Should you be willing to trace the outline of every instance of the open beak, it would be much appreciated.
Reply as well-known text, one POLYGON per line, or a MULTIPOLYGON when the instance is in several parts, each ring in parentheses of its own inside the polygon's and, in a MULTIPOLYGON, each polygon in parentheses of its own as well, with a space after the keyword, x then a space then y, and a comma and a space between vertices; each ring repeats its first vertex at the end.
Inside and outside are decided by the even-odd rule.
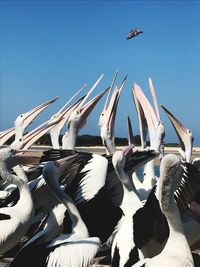
POLYGON ((141 88, 136 84, 135 83, 133 88, 135 95, 140 103, 144 113, 147 123, 149 131, 150 139, 154 140, 156 130, 159 124, 159 121, 151 105, 146 97, 143 92, 141 88))
POLYGON ((186 160, 188 162, 190 161, 190 157, 192 152, 193 140, 192 134, 191 130, 190 130, 184 126, 183 125, 167 108, 162 105, 161 106, 167 115, 171 122, 179 139, 180 145, 182 150, 184 151, 186 160))
POLYGON ((46 122, 39 126, 35 129, 27 134, 23 137, 23 144, 22 148, 25 149, 27 149, 33 144, 41 137, 53 128, 59 121, 55 121, 57 122, 46 122))
POLYGON ((134 88, 132 88, 132 94, 133 98, 136 108, 138 115, 139 124, 140 132, 141 144, 142 148, 145 148, 146 146, 146 140, 147 132, 148 128, 146 119, 141 105, 137 98, 137 96, 136 96, 134 88))
POLYGON ((146 163, 159 156, 159 152, 154 150, 146 149, 138 150, 137 148, 133 147, 133 152, 131 156, 126 160, 125 167, 125 171, 127 171, 131 169, 133 169, 135 170, 146 164, 146 163))
POLYGON ((36 151, 27 151, 17 150, 15 154, 13 156, 15 164, 15 165, 11 167, 13 167, 17 165, 30 165, 28 164, 38 165, 41 161, 40 162, 41 158, 41 154, 36 151))
POLYGON ((111 99, 109 105, 108 105, 106 110, 102 111, 104 112, 105 119, 105 123, 107 126, 108 131, 110 132, 111 138, 113 137, 114 133, 114 126, 116 114, 118 104, 120 95, 122 90, 123 89, 128 76, 126 75, 124 79, 120 85, 120 86, 115 88, 111 97, 111 99))
POLYGON ((86 121, 87 118, 93 109, 99 101, 103 96, 110 88, 110 87, 104 90, 104 91, 100 93, 95 97, 87 103, 80 109, 80 106, 79 108, 81 115, 81 117, 79 123, 79 127, 81 128, 85 125, 86 121))
POLYGON ((133 150, 135 146, 135 145, 132 144, 126 147, 122 150, 123 155, 127 158, 131 156, 134 152, 133 150))
POLYGON ((149 79, 149 83, 150 89, 152 96, 153 101, 156 115, 158 120, 161 121, 160 117, 160 113, 159 112, 157 100, 154 87, 152 81, 150 77, 149 79))
POLYGON ((77 101, 65 110, 63 112, 63 108, 58 112, 54 115, 53 115, 49 121, 49 123, 53 122, 54 121, 56 122, 57 120, 57 124, 50 130, 50 134, 53 147, 55 148, 59 148, 59 143, 56 142, 58 142, 61 129, 63 128, 65 123, 66 123, 69 118, 71 114, 78 106, 81 102, 85 96, 83 96, 77 101))
MULTIPOLYGON (((79 127, 77 128, 81 128, 85 125, 87 116, 88 116, 96 104, 101 97, 102 96, 101 93, 98 100, 98 96, 97 95, 97 100, 95 101, 96 98, 92 99, 89 103, 85 104, 88 98, 97 86, 102 79, 103 77, 103 73, 99 78, 93 85, 86 95, 83 98, 73 111, 76 112, 74 111, 80 112, 81 116, 81 120, 80 118, 77 126, 79 127)), ((70 116, 68 119, 68 122, 70 122, 70 116)))
POLYGON ((127 122, 128 136, 128 141, 129 145, 133 144, 134 142, 134 137, 132 128, 131 121, 129 116, 127 116, 127 122))
POLYGON ((108 93, 105 104, 103 110, 103 112, 101 113, 103 113, 107 110, 109 101, 113 87, 119 72, 117 68, 115 75, 113 79, 109 90, 108 93))
POLYGON ((94 84, 88 92, 82 101, 79 106, 79 109, 81 109, 84 105, 86 101, 91 94, 97 86, 102 79, 103 77, 103 73, 99 78, 94 84))
POLYGON ((15 127, 17 130, 18 124, 18 120, 19 122, 20 117, 23 117, 21 133, 17 133, 16 131, 16 139, 20 138, 23 134, 24 131, 33 120, 45 109, 51 104, 57 100, 59 98, 57 97, 56 97, 38 106, 26 113, 19 115, 15 121, 15 127))
POLYGON ((1 147, 4 143, 5 145, 5 142, 15 134, 15 128, 13 127, 11 128, 10 128, 6 130, 0 132, 0 145, 1 147))

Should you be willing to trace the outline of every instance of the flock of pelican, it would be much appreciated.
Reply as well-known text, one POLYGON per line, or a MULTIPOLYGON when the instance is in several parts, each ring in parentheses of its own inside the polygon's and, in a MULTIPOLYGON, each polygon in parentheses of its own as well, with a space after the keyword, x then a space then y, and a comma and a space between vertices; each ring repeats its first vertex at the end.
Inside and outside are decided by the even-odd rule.
POLYGON ((114 267, 137 267, 141 266, 150 267, 185 267, 200 266, 198 255, 193 253, 191 248, 200 241, 200 159, 196 158, 191 162, 192 145, 193 141, 192 132, 183 125, 166 107, 162 106, 170 120, 178 136, 180 143, 180 155, 170 154, 165 155, 164 148, 165 129, 161 120, 153 84, 150 78, 149 83, 153 101, 153 106, 138 85, 134 84, 131 90, 138 117, 140 129, 141 149, 134 145, 130 119, 128 117, 128 146, 120 150, 116 150, 114 134, 115 117, 120 96, 128 76, 117 86, 113 88, 118 74, 117 70, 110 86, 90 100, 88 99, 103 77, 102 74, 86 94, 75 101, 86 85, 81 88, 62 108, 47 121, 28 133, 24 134, 25 130, 34 119, 45 109, 58 99, 48 101, 25 113, 18 116, 14 123, 14 127, 0 132, 0 254, 2 258, 12 252, 14 256, 9 267, 75 267, 98 266, 104 264, 114 267), (75 150, 77 133, 86 124, 86 120, 97 103, 107 93, 106 101, 98 122, 103 145, 106 153, 102 155, 75 150), (42 136, 49 131, 53 149, 45 149, 39 152, 30 147, 42 136), (159 177, 156 176, 154 159, 158 157, 160 161, 159 172, 159 177), (61 147, 59 141, 60 132, 64 125, 68 126, 67 132, 63 135, 61 147), (15 141, 9 146, 5 144, 8 139, 15 135, 15 141), (143 168, 143 176, 138 178, 138 168, 143 168), (147 132, 150 140, 150 146, 147 147, 147 132), (101 258, 102 264, 96 260, 101 258))

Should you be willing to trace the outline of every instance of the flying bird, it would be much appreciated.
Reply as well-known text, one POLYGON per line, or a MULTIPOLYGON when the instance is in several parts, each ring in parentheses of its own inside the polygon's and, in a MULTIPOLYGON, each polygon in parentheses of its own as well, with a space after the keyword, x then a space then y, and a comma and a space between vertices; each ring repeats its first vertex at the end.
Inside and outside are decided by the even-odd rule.
POLYGON ((133 29, 132 29, 128 34, 126 38, 128 40, 139 35, 139 34, 143 33, 143 31, 137 28, 133 29))

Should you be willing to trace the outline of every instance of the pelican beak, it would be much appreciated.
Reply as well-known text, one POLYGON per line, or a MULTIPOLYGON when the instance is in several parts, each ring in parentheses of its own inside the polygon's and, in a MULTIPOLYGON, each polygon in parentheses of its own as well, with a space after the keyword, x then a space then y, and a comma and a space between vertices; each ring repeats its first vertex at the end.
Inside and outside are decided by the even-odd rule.
POLYGON ((159 124, 159 121, 151 105, 146 97, 143 92, 141 88, 136 84, 134 84, 133 91, 134 89, 134 94, 137 98, 142 108, 147 122, 150 138, 151 139, 153 140, 154 139, 156 130, 159 124))
POLYGON ((23 139, 23 149, 27 149, 33 144, 41 137, 53 128, 59 121, 54 122, 50 122, 48 121, 39 126, 35 129, 29 133, 24 136, 23 139))
POLYGON ((133 149, 135 148, 135 145, 132 144, 126 147, 122 150, 123 155, 127 158, 133 154, 134 153, 133 149))
POLYGON ((120 86, 116 88, 113 92, 110 102, 106 110, 104 110, 104 115, 106 119, 106 123, 108 131, 110 132, 111 138, 113 138, 114 134, 114 126, 116 114, 118 104, 120 95, 122 90, 123 89, 128 76, 126 75, 124 79, 120 85, 120 86))
POLYGON ((51 104, 57 100, 59 98, 57 97, 56 97, 38 106, 26 113, 19 115, 15 121, 16 137, 16 139, 20 138, 23 134, 24 131, 33 120, 45 109, 51 104), (19 132, 17 132, 17 131, 20 126, 19 132), (22 122, 21 120, 22 118, 22 122))
POLYGON ((182 124, 167 108, 162 105, 161 106, 167 115, 171 122, 179 139, 180 145, 182 150, 184 151, 186 160, 188 163, 190 160, 190 158, 192 151, 193 142, 192 131, 190 130, 184 126, 182 124))
POLYGON ((93 109, 99 101, 103 96, 110 88, 111 87, 109 87, 92 99, 90 101, 80 108, 81 107, 78 107, 80 111, 81 115, 81 117, 79 121, 79 128, 82 128, 86 123, 87 118, 93 109))
POLYGON ((127 116, 127 122, 128 136, 128 141, 129 145, 133 144, 134 143, 134 139, 132 127, 130 118, 131 117, 127 116))
POLYGON ((146 146, 146 140, 147 132, 148 128, 146 119, 141 105, 137 98, 137 96, 136 96, 134 88, 132 88, 132 94, 133 98, 136 108, 138 114, 139 124, 140 132, 141 144, 142 148, 145 148, 146 146))
POLYGON ((5 142, 15 134, 15 128, 13 127, 14 128, 10 128, 1 132, 0 133, 0 145, 1 147, 4 143, 5 145, 5 142))
POLYGON ((14 153, 13 158, 15 158, 15 165, 11 167, 14 167, 16 165, 25 165, 34 164, 38 165, 41 161, 41 153, 37 151, 29 151, 17 150, 15 154, 14 153))
POLYGON ((103 113, 107 110, 109 101, 113 87, 119 72, 117 68, 115 75, 113 79, 109 90, 108 93, 104 107, 102 113, 103 113))
POLYGON ((125 167, 124 169, 128 171, 129 170, 132 168, 135 170, 138 168, 139 168, 148 162, 155 158, 159 156, 159 152, 154 150, 146 149, 138 150, 137 148, 133 147, 133 153, 128 159, 126 162, 125 167))
MULTIPOLYGON (((85 104, 88 98, 97 86, 103 77, 103 73, 99 78, 93 85, 86 95, 83 98, 79 105, 76 106, 76 109, 72 110, 75 112, 80 113, 81 117, 79 120, 77 127, 80 128, 81 128, 85 125, 87 116, 89 115, 95 105, 101 97, 100 95, 99 99, 95 102, 94 100, 94 104, 92 104, 94 99, 92 100, 87 104, 85 104)), ((68 123, 70 123, 70 118, 68 118, 68 123)))
POLYGON ((57 123, 50 131, 51 141, 54 148, 59 148, 59 137, 61 129, 63 128, 65 123, 66 123, 70 116, 73 111, 74 111, 84 98, 86 96, 83 96, 77 101, 65 110, 63 112, 63 108, 54 115, 53 115, 49 121, 49 123, 55 121, 55 124, 57 121, 57 123))

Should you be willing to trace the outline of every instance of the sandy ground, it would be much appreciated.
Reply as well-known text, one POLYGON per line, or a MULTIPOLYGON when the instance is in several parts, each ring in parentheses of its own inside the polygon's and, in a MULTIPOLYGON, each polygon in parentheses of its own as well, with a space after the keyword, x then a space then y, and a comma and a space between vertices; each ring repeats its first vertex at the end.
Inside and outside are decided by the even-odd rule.
MULTIPOLYGON (((102 147, 78 147, 75 149, 82 151, 95 153, 99 154, 103 154, 105 153, 105 149, 102 147)), ((0 267, 8 267, 12 259, 13 258, 8 256, 4 258, 1 258, 0 256, 0 267)), ((176 148, 171 147, 167 147, 166 149, 165 147, 165 153, 168 154, 168 153, 179 154, 178 149, 176 148)), ((192 159, 196 157, 200 157, 200 148, 194 148, 193 151, 192 155, 192 159)), ((200 243, 194 248, 195 252, 197 252, 200 256, 200 243)), ((110 265, 103 265, 96 263, 98 264, 93 265, 93 264, 89 267, 98 267, 103 266, 105 267, 110 265)), ((49 149, 50 147, 43 146, 45 147, 43 147, 38 148, 37 146, 38 152, 36 153, 40 154, 41 152, 38 150, 41 149, 49 149)), ((159 164, 159 158, 158 158, 156 159, 155 160, 155 164, 159 164)), ((120 150, 124 147, 117 147, 118 150, 120 150)), ((32 147, 33 151, 36 147, 32 147)))

